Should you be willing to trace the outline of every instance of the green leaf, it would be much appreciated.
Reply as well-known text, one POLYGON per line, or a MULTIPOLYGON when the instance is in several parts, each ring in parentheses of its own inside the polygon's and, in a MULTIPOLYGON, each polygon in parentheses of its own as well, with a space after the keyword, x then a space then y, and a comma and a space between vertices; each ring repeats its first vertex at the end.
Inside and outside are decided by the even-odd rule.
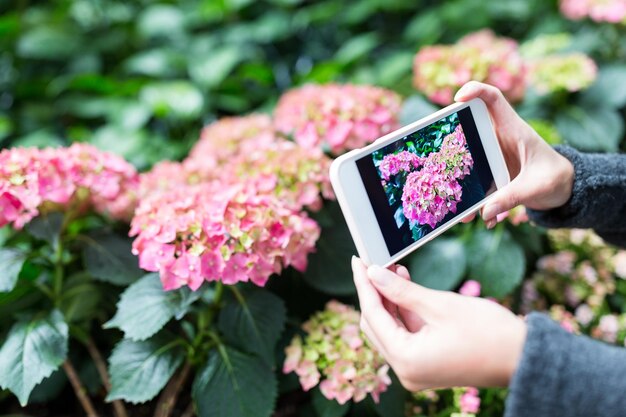
POLYGON ((102 297, 101 289, 91 278, 88 274, 80 273, 67 279, 64 284, 59 306, 68 323, 72 323, 93 318, 98 312, 99 303, 102 297))
POLYGON ((54 247, 58 244, 64 219, 64 214, 60 212, 53 212, 35 217, 31 222, 29 222, 26 226, 27 231, 33 236, 47 242, 54 247))
POLYGON ((465 272, 467 264, 465 250, 459 239, 439 237, 419 248, 411 258, 409 266, 412 280, 424 286, 435 289, 442 290, 451 290, 459 283, 465 272))
POLYGON ((312 392, 312 403, 318 417, 343 417, 348 411, 350 409, 351 401, 344 404, 343 405, 334 400, 329 400, 323 396, 323 395, 317 386, 312 392))
POLYGON ((241 50, 242 46, 232 45, 225 45, 213 49, 193 58, 189 60, 189 72, 192 79, 201 86, 208 87, 214 87, 220 84, 232 72, 236 65, 244 59, 245 55, 241 50))
POLYGON ((356 249, 338 204, 334 202, 325 204, 324 208, 314 216, 322 228, 321 236, 317 244, 316 252, 309 256, 307 269, 304 275, 305 282, 315 288, 325 293, 335 295, 350 295, 356 292, 352 278, 352 272, 350 262, 351 256, 357 253, 356 249))
POLYGON ((111 377, 111 390, 106 398, 108 402, 119 399, 132 403, 143 403, 152 399, 160 392, 183 362, 185 355, 184 349, 174 341, 163 335, 158 335, 148 340, 142 341, 135 341, 124 339, 117 344, 109 360, 109 373, 111 377))
POLYGON ((173 5, 155 4, 146 8, 139 17, 137 25, 139 33, 146 37, 154 37, 158 36, 171 37, 178 35, 184 32, 184 16, 180 9, 173 5))
POLYGON ((626 65, 620 64, 614 64, 601 67, 598 77, 594 84, 582 94, 582 100, 597 104, 603 106, 610 106, 618 108, 622 107, 626 105, 626 89, 620 87, 626 84, 626 65))
POLYGON ((0 140, 2 140, 8 136, 13 132, 13 123, 12 123, 10 118, 2 114, 0 114, 0 140))
POLYGON ((468 258, 470 265, 470 276, 481 283, 481 293, 485 296, 492 296, 498 298, 508 295, 521 283, 525 270, 525 258, 523 250, 512 238, 509 232, 500 226, 495 232, 482 230, 474 234, 468 248, 468 258))
POLYGON ((240 292, 241 297, 231 297, 221 310, 218 323, 219 330, 223 333, 225 339, 229 344, 242 350, 257 354, 270 366, 274 366, 274 352, 276 344, 284 328, 286 320, 286 310, 283 300, 266 290, 251 288, 240 292))
POLYGON ((127 285, 133 283, 145 273, 138 267, 138 258, 131 253, 131 241, 129 238, 120 236, 110 232, 97 232, 86 237, 83 249, 83 260, 85 268, 93 277, 102 281, 109 282, 118 285, 127 285))
POLYGON ((243 353, 229 347, 220 346, 219 350, 212 350, 205 366, 199 371, 193 385, 192 396, 195 403, 199 417, 268 417, 272 414, 277 394, 277 385, 276 376, 261 358, 243 353))
POLYGON ((155 115, 162 117, 169 117, 181 119, 192 119, 200 115, 204 104, 203 96, 195 86, 187 81, 180 80, 178 81, 156 82, 149 84, 142 89, 140 93, 140 100, 152 109, 155 115))
POLYGON ((16 284, 23 265, 28 255, 26 251, 18 248, 0 248, 0 268, 2 271, 0 274, 0 292, 9 292, 13 290, 16 284))
POLYGON ((36 385, 49 376, 61 365, 66 358, 68 349, 68 327, 59 311, 54 309, 47 317, 36 316, 28 319, 24 318, 17 321, 10 330, 9 334, 0 351, 0 387, 8 389, 17 396, 22 406, 26 405, 31 392, 36 385))
POLYGON ((573 106, 567 108, 556 116, 556 126, 563 139, 568 143, 581 150, 586 151, 599 151, 616 152, 620 141, 624 133, 624 120, 615 109, 607 107, 589 105, 590 107, 584 108, 573 106))
POLYGON ((191 293, 189 289, 181 289, 173 291, 164 291, 161 283, 157 274, 152 273, 146 275, 126 289, 117 305, 117 312, 111 320, 104 324, 103 328, 118 328, 123 331, 126 338, 138 341, 148 339, 159 331, 170 320, 176 316, 182 317, 187 308, 200 296, 200 292, 191 293))
POLYGON ((402 107, 399 118, 401 123, 404 125, 409 124, 438 110, 439 108, 435 106, 419 95, 413 95, 405 100, 402 107))
POLYGON ((17 44, 17 54, 24 58, 40 59, 63 60, 73 55, 80 45, 80 37, 70 31, 65 27, 37 26, 26 32, 19 40, 17 44))
POLYGON ((343 64, 348 64, 364 57, 380 44, 379 36, 375 33, 365 33, 358 36, 351 38, 341 46, 335 55, 335 60, 343 64))

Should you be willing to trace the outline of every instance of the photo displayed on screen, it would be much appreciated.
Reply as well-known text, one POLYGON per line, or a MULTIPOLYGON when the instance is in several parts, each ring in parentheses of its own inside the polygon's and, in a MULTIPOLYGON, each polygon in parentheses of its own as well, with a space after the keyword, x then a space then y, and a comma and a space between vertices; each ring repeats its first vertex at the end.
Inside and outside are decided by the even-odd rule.
POLYGON ((465 210, 476 204, 495 189, 493 178, 470 109, 465 108, 414 132, 358 160, 357 166, 364 183, 391 256, 417 241, 465 210))

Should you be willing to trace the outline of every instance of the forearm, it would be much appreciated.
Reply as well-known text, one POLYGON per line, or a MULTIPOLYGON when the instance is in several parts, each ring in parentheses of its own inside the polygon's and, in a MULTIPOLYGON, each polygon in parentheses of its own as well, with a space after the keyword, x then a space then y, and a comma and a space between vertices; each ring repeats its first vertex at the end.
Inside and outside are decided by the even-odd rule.
POLYGON ((510 385, 510 391, 506 403, 505 417, 537 417, 565 415, 569 417, 587 417, 600 416, 604 417, 623 416, 626 412, 626 398, 623 394, 626 390, 626 349, 615 347, 581 336, 576 336, 567 332, 545 315, 534 313, 528 316, 528 332, 520 363, 510 385))
POLYGON ((626 184, 626 155, 585 154, 568 147, 563 146, 555 148, 573 163, 575 174, 572 195, 569 201, 562 206, 551 210, 543 211, 529 210, 529 215, 532 220, 541 225, 549 227, 565 227, 592 228, 609 242, 622 246, 626 246, 626 184))

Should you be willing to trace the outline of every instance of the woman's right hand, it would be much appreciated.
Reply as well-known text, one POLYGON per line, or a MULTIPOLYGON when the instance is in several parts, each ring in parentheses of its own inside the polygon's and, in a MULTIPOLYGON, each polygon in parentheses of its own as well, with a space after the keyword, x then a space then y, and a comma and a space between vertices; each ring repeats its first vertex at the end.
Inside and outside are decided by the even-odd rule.
POLYGON ((574 180, 574 168, 570 161, 550 147, 515 111, 496 87, 470 80, 457 93, 454 100, 464 102, 476 98, 482 99, 487 105, 512 181, 507 185, 496 192, 493 197, 482 209, 482 216, 488 228, 494 227, 497 222, 497 215, 513 208, 521 204, 531 209, 548 210, 562 206, 570 199, 574 180))

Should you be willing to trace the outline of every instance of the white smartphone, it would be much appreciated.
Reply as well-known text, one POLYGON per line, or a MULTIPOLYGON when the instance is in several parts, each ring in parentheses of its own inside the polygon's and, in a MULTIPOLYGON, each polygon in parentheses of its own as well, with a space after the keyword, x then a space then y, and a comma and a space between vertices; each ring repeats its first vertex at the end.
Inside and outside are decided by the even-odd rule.
POLYGON ((350 151, 334 160, 330 169, 330 179, 360 257, 367 264, 389 266, 440 234, 484 205, 492 194, 511 180, 485 104, 481 99, 474 99, 465 103, 457 103, 382 137, 366 147, 350 151))

